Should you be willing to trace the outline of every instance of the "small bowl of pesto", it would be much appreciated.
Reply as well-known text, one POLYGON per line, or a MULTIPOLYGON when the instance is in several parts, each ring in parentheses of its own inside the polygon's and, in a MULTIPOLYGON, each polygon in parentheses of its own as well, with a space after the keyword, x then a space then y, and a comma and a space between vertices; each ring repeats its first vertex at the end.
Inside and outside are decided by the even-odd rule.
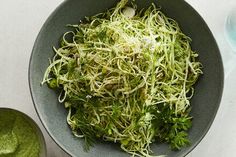
POLYGON ((37 125, 30 117, 23 113, 19 111, 13 109, 5 108, 0 108, 0 157, 46 157, 46 146, 45 141, 43 135, 41 131, 37 125))

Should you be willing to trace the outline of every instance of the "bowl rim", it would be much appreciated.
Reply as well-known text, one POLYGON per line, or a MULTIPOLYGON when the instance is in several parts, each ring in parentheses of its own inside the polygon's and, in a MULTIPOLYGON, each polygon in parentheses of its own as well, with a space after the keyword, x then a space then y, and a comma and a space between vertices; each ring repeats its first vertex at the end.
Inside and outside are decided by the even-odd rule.
MULTIPOLYGON (((189 154, 202 140, 205 137, 213 123, 214 120, 219 109, 223 93, 224 87, 224 72, 223 63, 219 47, 218 46, 217 42, 213 34, 208 25, 200 14, 185 0, 179 0, 192 10, 198 17, 203 23, 206 27, 209 34, 212 38, 216 46, 218 58, 220 63, 220 69, 219 69, 222 73, 219 88, 220 86, 219 96, 217 100, 215 111, 212 115, 208 124, 205 129, 202 133, 201 135, 194 143, 187 147, 186 146, 187 150, 180 155, 185 156, 189 154)), ((59 10, 67 3, 72 0, 65 0, 58 5, 48 17, 42 26, 37 36, 33 46, 29 61, 28 74, 28 80, 31 98, 35 109, 38 116, 43 126, 48 134, 59 147, 67 154, 71 156, 75 156, 71 152, 60 143, 49 130, 47 125, 44 121, 42 117, 39 112, 39 109, 34 98, 34 93, 32 89, 32 82, 31 78, 32 74, 30 73, 34 70, 32 70, 32 64, 33 56, 35 52, 36 46, 39 41, 39 39, 41 36, 45 26, 46 26, 57 12, 59 10)), ((153 0, 154 3, 155 0, 153 0)))
POLYGON ((0 107, 0 112, 3 111, 12 111, 18 113, 25 118, 31 122, 32 122, 32 123, 36 129, 36 130, 38 133, 38 134, 41 138, 40 142, 42 147, 44 150, 45 151, 44 154, 41 155, 45 155, 43 156, 47 157, 47 145, 45 139, 45 138, 42 131, 39 126, 34 119, 27 114, 22 111, 19 110, 14 108, 6 107, 0 107))
POLYGON ((32 64, 33 55, 35 51, 36 47, 37 44, 42 33, 45 26, 49 23, 52 18, 57 12, 59 10, 70 0, 65 0, 59 4, 49 15, 46 20, 41 27, 39 32, 34 42, 34 44, 31 53, 29 61, 28 72, 28 80, 30 93, 33 104, 37 114, 44 128, 48 134, 51 138, 60 148, 62 150, 67 154, 70 156, 73 156, 73 154, 69 153, 69 152, 54 136, 49 130, 46 124, 42 118, 39 112, 39 110, 36 104, 33 94, 31 78, 32 64))

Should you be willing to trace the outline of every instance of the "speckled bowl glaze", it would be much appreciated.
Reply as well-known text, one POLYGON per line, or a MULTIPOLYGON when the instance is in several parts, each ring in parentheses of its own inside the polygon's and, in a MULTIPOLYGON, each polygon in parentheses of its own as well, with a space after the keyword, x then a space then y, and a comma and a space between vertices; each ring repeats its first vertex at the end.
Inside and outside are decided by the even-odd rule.
MULTIPOLYGON (((63 33, 69 30, 68 29, 65 24, 76 24, 86 16, 90 16, 104 11, 109 8, 114 7, 118 0, 101 0, 97 1, 91 0, 65 0, 50 16, 43 26, 35 42, 30 61, 29 68, 29 83, 33 101, 37 112, 44 126, 49 134, 62 149, 72 156, 77 157, 124 157, 129 155, 121 151, 118 144, 116 144, 100 141, 89 151, 85 152, 83 148, 84 141, 73 136, 66 122, 67 111, 62 104, 59 103, 57 98, 58 94, 54 91, 48 88, 46 85, 42 86, 40 85, 45 71, 48 65, 48 58, 53 56, 52 46, 58 46, 58 42, 63 33)), ((198 13, 187 3, 183 0, 135 0, 139 8, 144 8, 150 6, 152 2, 161 7, 161 9, 167 16, 176 20, 184 33, 191 37, 192 41, 191 45, 193 50, 199 52, 199 59, 203 66, 204 75, 201 76, 195 87, 195 96, 191 99, 192 109, 191 115, 194 117, 192 127, 189 131, 189 137, 191 141, 191 145, 178 151, 171 151, 167 144, 153 143, 152 148, 155 154, 165 154, 169 157, 179 157, 184 156, 190 152, 201 140, 210 128, 218 109, 222 95, 224 74, 221 56, 215 40, 207 25, 198 13)))
POLYGON ((20 116, 25 119, 24 120, 28 122, 28 124, 35 130, 37 137, 38 135, 40 146, 40 152, 39 157, 47 157, 46 145, 44 137, 42 132, 34 120, 30 117, 24 113, 20 111, 14 109, 8 108, 0 108, 0 115, 5 113, 6 114, 10 116, 8 117, 15 116, 16 114, 20 116))

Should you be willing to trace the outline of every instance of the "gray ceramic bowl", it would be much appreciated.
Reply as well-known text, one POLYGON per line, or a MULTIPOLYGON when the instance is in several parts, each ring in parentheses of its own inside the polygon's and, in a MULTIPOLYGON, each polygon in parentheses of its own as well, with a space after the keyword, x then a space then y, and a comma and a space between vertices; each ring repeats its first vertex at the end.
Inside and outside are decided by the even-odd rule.
POLYGON ((24 118, 24 120, 28 122, 35 131, 37 136, 39 137, 40 148, 40 152, 39 157, 45 157, 47 156, 46 149, 46 145, 45 140, 43 134, 38 126, 34 120, 27 115, 17 110, 8 108, 0 108, 0 115, 2 115, 7 114, 9 118, 15 118, 12 116, 16 116, 17 115, 23 118, 24 118))
MULTIPOLYGON (((59 104, 57 99, 58 95, 46 86, 40 86, 44 72, 48 65, 48 58, 53 56, 52 46, 57 46, 60 38, 64 32, 69 31, 65 24, 76 24, 86 16, 90 16, 104 11, 108 8, 114 7, 118 0, 101 0, 97 1, 91 0, 66 0, 54 11, 43 26, 38 36, 33 49, 29 67, 29 80, 32 97, 35 107, 42 122, 48 132, 58 145, 69 154, 75 157, 118 157, 129 156, 120 150, 118 145, 99 141, 89 152, 84 152, 83 147, 83 139, 75 138, 71 133, 71 131, 66 122, 67 111, 64 108, 62 104, 59 104)), ((215 40, 213 36, 205 22, 193 8, 183 0, 135 0, 139 8, 143 8, 148 6, 153 2, 160 6, 165 14, 178 22, 183 32, 192 38, 192 48, 199 53, 199 59, 202 63, 204 68, 204 74, 197 83, 195 94, 191 101, 192 105, 192 110, 191 114, 194 118, 193 121, 193 125, 189 132, 189 136, 191 141, 191 146, 184 148, 179 151, 171 151, 166 144, 154 144, 153 147, 154 152, 158 154, 165 154, 171 157, 177 157, 184 156, 190 152, 201 140, 207 132, 211 125, 217 112, 222 95, 223 83, 223 67, 220 53, 215 40)))

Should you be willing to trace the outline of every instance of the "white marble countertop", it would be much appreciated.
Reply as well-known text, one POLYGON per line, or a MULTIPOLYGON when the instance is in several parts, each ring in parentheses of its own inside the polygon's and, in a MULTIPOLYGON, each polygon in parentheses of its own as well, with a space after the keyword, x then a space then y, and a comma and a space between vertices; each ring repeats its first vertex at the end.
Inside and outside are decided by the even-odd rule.
MULTIPOLYGON (((28 68, 29 60, 33 44, 40 29, 46 19, 50 14, 63 0, 9 0, 5 1, 2 1, 0 7, 0 107, 8 107, 17 109, 31 116, 40 126, 44 133, 46 139, 48 150, 48 157, 68 157, 53 141, 47 134, 40 122, 36 114, 30 95, 28 83, 28 68)), ((223 157, 231 157, 236 156, 236 125, 233 123, 236 118, 236 82, 236 72, 235 63, 236 59, 235 55, 228 44, 224 35, 224 28, 225 20, 230 9, 236 6, 236 0, 227 0, 227 2, 222 0, 187 0, 199 13, 203 17, 213 33, 218 43, 226 70, 224 93, 218 113, 212 126, 203 140, 187 157, 208 157, 212 156, 223 157)))

